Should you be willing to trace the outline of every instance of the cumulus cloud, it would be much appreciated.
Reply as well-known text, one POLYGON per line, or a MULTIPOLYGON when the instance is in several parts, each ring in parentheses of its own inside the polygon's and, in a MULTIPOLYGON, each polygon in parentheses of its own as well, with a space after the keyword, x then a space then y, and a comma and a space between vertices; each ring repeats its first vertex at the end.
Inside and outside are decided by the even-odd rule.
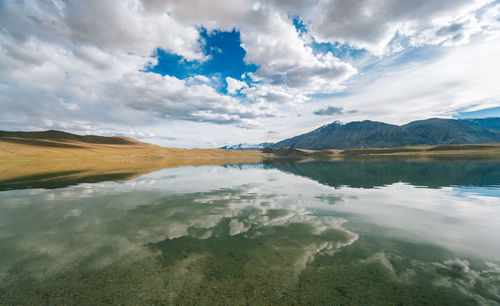
POLYGON ((237 92, 238 91, 243 88, 248 88, 248 85, 244 82, 234 79, 230 77, 226 77, 227 87, 227 92, 232 95, 236 94, 237 92))
POLYGON ((192 121, 203 121, 217 123, 240 123, 246 119, 254 119, 260 116, 274 116, 264 108, 250 108, 243 105, 237 100, 231 97, 220 94, 214 88, 204 84, 188 86, 185 81, 174 77, 160 75, 153 73, 136 73, 124 76, 119 82, 104 87, 103 91, 109 100, 114 100, 131 108, 143 111, 147 111, 159 116, 167 118, 177 118, 192 121))
MULTIPOLYGON (((455 29, 455 41, 459 36, 468 38, 474 33, 486 31, 493 25, 488 17, 492 12, 499 11, 494 8, 480 11, 493 0, 476 0, 416 1, 406 0, 402 1, 388 0, 374 2, 367 0, 342 1, 334 0, 296 0, 292 1, 276 0, 260 3, 251 3, 241 0, 233 1, 227 0, 217 1, 216 5, 212 1, 200 0, 163 2, 154 0, 146 0, 146 6, 155 9, 168 10, 188 23, 201 24, 210 29, 222 29, 229 30, 236 27, 249 35, 247 39, 242 37, 244 44, 254 44, 253 35, 262 35, 260 43, 274 44, 275 49, 263 49, 277 54, 287 48, 289 52, 283 54, 283 60, 300 58, 300 49, 292 29, 279 23, 288 22, 287 16, 299 16, 307 22, 311 37, 321 42, 342 42, 358 48, 364 48, 378 55, 383 54, 395 36, 409 36, 415 43, 430 44, 442 43, 435 37, 442 36, 446 28, 455 29), (475 17, 481 26, 469 26, 475 17), (268 36, 273 38, 270 43, 264 38, 268 36), (459 30, 453 24, 462 24, 459 30), (283 41, 288 42, 288 46, 281 45, 283 41), (424 36, 420 32, 427 32, 424 36)), ((260 55, 256 54, 248 57, 253 60, 260 55)))
POLYGON ((125 1, 59 1, 29 1, 21 2, 7 1, 3 3, 0 12, 0 26, 13 37, 21 42, 36 37, 41 40, 60 45, 69 50, 77 49, 82 45, 98 46, 111 52, 131 52, 148 57, 154 49, 161 48, 167 51, 178 54, 189 60, 196 59, 203 59, 199 44, 199 34, 195 26, 182 25, 171 16, 163 12, 157 12, 146 9, 140 1, 129 0, 125 1))
POLYGON ((208 29, 232 30, 235 26, 240 32, 242 45, 246 52, 245 61, 260 67, 256 75, 262 79, 267 79, 274 85, 286 86, 305 90, 309 93, 320 92, 331 92, 342 89, 342 83, 356 73, 356 69, 349 64, 343 62, 329 54, 314 54, 312 48, 307 45, 307 41, 297 32, 286 10, 278 10, 279 6, 268 4, 250 3, 246 1, 218 1, 216 5, 212 1, 195 0, 191 1, 173 1, 167 5, 153 1, 147 1, 148 6, 165 10, 169 10, 176 16, 189 23, 201 24, 208 29), (198 7, 197 11, 191 8, 198 7))
POLYGON ((306 93, 323 92, 331 92, 341 89, 344 81, 356 73, 356 69, 349 64, 341 61, 330 53, 324 54, 314 54, 312 48, 308 46, 293 25, 290 19, 276 12, 269 12, 262 7, 250 13, 252 27, 241 27, 242 45, 247 52, 245 59, 248 63, 253 63, 261 67, 256 73, 256 77, 269 79, 272 84, 301 89, 306 93))
POLYGON ((249 88, 245 88, 241 90, 241 93, 245 94, 250 101, 255 104, 263 104, 267 102, 274 104, 284 104, 293 105, 297 106, 306 101, 310 99, 299 90, 287 89, 280 86, 261 84, 257 84, 249 88))

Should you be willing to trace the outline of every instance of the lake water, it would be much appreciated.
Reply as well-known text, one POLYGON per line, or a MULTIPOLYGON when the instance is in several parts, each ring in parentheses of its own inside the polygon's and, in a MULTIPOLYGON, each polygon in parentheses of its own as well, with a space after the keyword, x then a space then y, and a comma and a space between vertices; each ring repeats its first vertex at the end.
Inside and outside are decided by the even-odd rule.
POLYGON ((13 189, 4 183, 0 196, 0 304, 78 304, 82 303, 177 304, 354 304, 409 305, 414 304, 485 305, 500 304, 500 161, 423 161, 381 160, 321 161, 298 163, 282 159, 275 163, 170 168, 144 175, 127 181, 73 182, 71 186, 38 186, 32 189, 13 189))

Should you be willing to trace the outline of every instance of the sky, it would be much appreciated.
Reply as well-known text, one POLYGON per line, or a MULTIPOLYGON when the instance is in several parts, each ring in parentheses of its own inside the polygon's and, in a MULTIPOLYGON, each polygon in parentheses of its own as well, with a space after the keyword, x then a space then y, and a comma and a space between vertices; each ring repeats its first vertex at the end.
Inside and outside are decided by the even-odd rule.
POLYGON ((56 129, 81 134, 122 135, 169 147, 214 147, 242 143, 274 142, 309 131, 334 121, 346 122, 368 120, 397 124, 434 117, 463 118, 500 116, 500 0, 271 0, 265 1, 229 0, 51 0, 0 0, 0 130, 21 130, 26 131, 56 129))

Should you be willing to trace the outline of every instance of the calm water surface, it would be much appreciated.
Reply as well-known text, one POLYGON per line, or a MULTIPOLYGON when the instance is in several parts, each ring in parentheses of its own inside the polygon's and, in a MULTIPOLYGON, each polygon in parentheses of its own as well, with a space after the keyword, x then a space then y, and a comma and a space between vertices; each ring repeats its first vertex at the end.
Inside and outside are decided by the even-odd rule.
POLYGON ((500 162, 476 161, 450 161, 416 162, 389 160, 378 160, 297 163, 284 162, 247 165, 192 167, 166 169, 127 181, 87 183, 53 189, 43 188, 0 191, 0 304, 62 304, 93 303, 154 304, 225 304, 303 303, 318 304, 409 304, 490 305, 500 304, 500 162))

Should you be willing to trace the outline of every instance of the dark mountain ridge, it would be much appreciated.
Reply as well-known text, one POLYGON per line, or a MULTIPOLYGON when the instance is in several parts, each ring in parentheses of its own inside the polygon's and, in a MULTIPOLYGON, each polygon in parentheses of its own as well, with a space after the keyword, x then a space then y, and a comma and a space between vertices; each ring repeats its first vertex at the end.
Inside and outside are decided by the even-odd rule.
POLYGON ((414 121, 401 126, 368 120, 352 122, 345 124, 334 122, 307 133, 300 135, 275 143, 272 147, 288 147, 319 150, 330 149, 373 148, 450 144, 471 144, 500 142, 500 118, 468 119, 450 119, 432 118, 425 120, 414 121))

